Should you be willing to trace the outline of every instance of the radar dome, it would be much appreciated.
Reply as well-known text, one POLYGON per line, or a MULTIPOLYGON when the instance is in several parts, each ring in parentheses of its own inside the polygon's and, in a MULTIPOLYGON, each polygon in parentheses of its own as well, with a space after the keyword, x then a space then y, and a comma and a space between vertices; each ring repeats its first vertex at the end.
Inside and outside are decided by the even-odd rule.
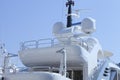
POLYGON ((53 34, 57 34, 61 32, 65 27, 65 25, 61 22, 56 22, 53 27, 53 34))
POLYGON ((81 29, 84 33, 89 34, 93 33, 96 29, 95 19, 94 21, 94 19, 89 17, 90 18, 86 18, 82 20, 81 24, 82 28, 81 29))

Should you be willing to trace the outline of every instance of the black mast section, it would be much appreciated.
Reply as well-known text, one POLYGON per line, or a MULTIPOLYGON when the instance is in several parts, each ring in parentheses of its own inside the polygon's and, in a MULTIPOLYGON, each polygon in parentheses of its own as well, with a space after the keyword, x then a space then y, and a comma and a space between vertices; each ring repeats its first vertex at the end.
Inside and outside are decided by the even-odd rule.
POLYGON ((67 4, 66 2, 66 7, 68 7, 68 11, 67 20, 67 27, 71 27, 72 25, 72 15, 71 17, 72 10, 72 6, 74 6, 74 1, 70 0, 68 0, 67 4))

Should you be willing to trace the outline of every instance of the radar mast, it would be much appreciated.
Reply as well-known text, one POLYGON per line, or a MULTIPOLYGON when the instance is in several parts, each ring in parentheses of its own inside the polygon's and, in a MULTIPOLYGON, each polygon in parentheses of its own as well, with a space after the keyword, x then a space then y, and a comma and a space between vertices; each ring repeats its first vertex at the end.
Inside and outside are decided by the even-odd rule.
POLYGON ((70 0, 68 0, 67 4, 66 2, 66 7, 68 7, 68 11, 67 20, 67 28, 72 26, 72 14, 71 16, 72 10, 72 6, 74 6, 74 1, 70 0))

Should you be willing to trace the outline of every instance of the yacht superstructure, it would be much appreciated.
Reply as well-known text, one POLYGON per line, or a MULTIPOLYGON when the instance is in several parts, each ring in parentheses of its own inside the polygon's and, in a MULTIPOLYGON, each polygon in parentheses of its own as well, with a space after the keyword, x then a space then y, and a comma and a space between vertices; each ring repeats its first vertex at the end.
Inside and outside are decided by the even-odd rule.
POLYGON ((104 51, 101 46, 99 42, 95 37, 91 36, 94 31, 96 30, 96 26, 95 21, 94 19, 90 17, 84 18, 81 22, 73 23, 72 22, 72 6, 74 6, 74 1, 70 0, 68 0, 67 4, 66 2, 66 7, 68 7, 67 24, 68 25, 64 25, 64 23, 60 22, 56 22, 53 27, 53 34, 55 38, 48 39, 44 39, 28 41, 22 42, 21 46, 21 50, 18 53, 18 55, 14 55, 9 53, 5 52, 4 45, 1 45, 1 53, 4 59, 3 63, 3 67, 0 70, 0 80, 120 80, 120 68, 113 62, 108 58, 112 56, 112 53, 108 51, 104 51), (9 58, 11 57, 15 57, 15 56, 19 57, 21 61, 25 66, 24 68, 20 68, 13 65, 9 65, 9 58))

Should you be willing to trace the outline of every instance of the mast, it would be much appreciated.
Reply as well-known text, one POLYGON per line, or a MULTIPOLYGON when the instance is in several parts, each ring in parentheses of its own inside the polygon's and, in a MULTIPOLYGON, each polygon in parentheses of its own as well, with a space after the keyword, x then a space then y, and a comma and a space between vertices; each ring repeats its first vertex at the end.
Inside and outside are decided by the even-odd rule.
POLYGON ((67 20, 67 27, 71 27, 72 25, 72 14, 71 16, 72 10, 72 6, 74 6, 74 1, 70 0, 68 0, 67 4, 66 2, 66 7, 68 7, 68 11, 67 20))

